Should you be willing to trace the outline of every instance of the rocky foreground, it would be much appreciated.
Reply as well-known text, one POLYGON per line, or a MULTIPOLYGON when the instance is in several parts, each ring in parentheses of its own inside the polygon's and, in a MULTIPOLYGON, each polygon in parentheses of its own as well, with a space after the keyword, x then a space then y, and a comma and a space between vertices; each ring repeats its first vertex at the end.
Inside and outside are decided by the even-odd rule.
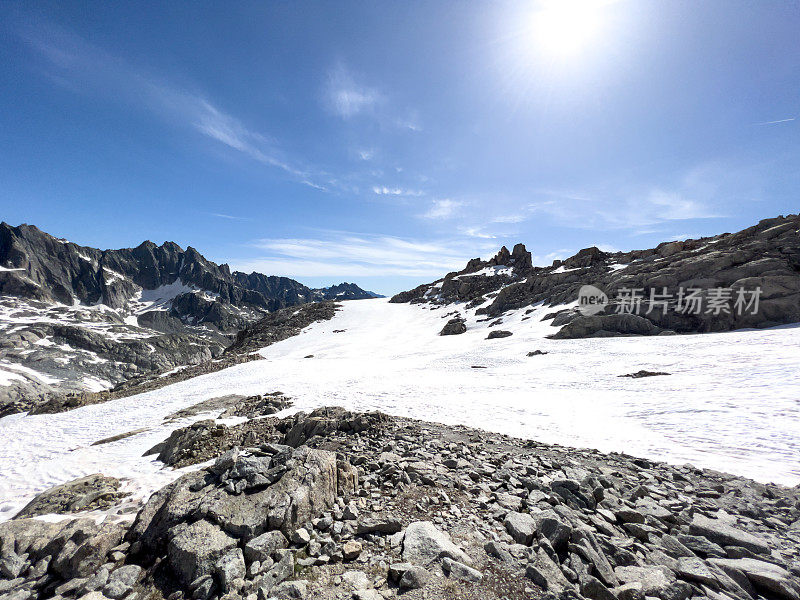
POLYGON ((800 599, 800 489, 768 485, 687 465, 674 466, 626 456, 552 446, 461 427, 451 427, 373 413, 353 413, 334 407, 281 419, 253 414, 252 406, 284 407, 278 394, 245 402, 252 419, 232 427, 207 420, 179 430, 152 450, 167 467, 203 465, 155 493, 144 506, 126 506, 115 479, 96 474, 40 494, 15 520, 0 524, 0 597, 11 600, 54 597, 92 600, 317 598, 321 599, 446 598, 450 599, 587 598, 593 600, 800 599), (73 512, 108 510, 116 516, 101 523, 73 512), (30 517, 45 512, 64 512, 65 520, 52 523, 30 517))

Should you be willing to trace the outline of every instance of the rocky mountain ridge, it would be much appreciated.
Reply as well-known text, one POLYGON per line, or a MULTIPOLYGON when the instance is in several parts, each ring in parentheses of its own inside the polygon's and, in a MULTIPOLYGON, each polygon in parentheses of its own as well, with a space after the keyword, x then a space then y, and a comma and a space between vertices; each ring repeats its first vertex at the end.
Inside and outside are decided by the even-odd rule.
POLYGON ((789 215, 764 220, 742 231, 692 240, 665 242, 652 249, 609 253, 594 247, 587 248, 564 260, 557 260, 549 267, 532 266, 530 252, 520 243, 510 252, 504 247, 489 262, 474 258, 460 271, 447 274, 444 278, 395 295, 390 302, 428 303, 434 305, 460 304, 492 320, 508 312, 542 303, 555 309, 548 317, 559 330, 553 334, 557 338, 603 337, 617 335, 649 335, 722 331, 745 328, 761 328, 800 322, 800 215, 789 215), (607 293, 609 302, 600 314, 584 315, 576 307, 579 289, 588 283, 607 293), (757 312, 734 310, 734 301, 741 289, 743 295, 759 290, 757 312), (697 298, 703 308, 700 312, 680 311, 681 292, 698 289, 697 298), (642 310, 630 311, 622 305, 629 290, 636 290, 642 310), (728 300, 721 312, 705 311, 715 294, 724 294, 728 300), (646 311, 651 294, 656 298, 669 298, 655 310, 646 311))
POLYGON ((205 259, 198 251, 190 246, 185 250, 173 242, 166 242, 159 246, 147 240, 135 248, 112 250, 98 250, 55 238, 30 225, 11 226, 0 222, 0 295, 67 304, 104 305, 114 309, 124 308, 140 292, 175 286, 178 281, 186 290, 175 289, 170 315, 191 324, 211 323, 223 330, 237 328, 236 315, 247 321, 246 313, 238 316, 235 309, 255 311, 270 311, 315 300, 337 299, 329 296, 342 292, 346 297, 338 299, 356 299, 378 297, 374 293, 365 291, 350 282, 328 288, 312 289, 292 279, 255 273, 231 272, 227 264, 218 265, 205 259), (198 298, 194 301, 186 300, 189 294, 198 298))
POLYGON ((135 248, 102 251, 58 239, 30 225, 12 226, 0 223, 0 393, 0 413, 8 406, 43 402, 57 393, 105 390, 129 379, 217 359, 242 329, 279 309, 332 299, 343 300, 376 297, 351 283, 314 290, 292 279, 253 273, 231 272, 228 266, 208 261, 196 249, 167 242, 159 246, 147 240, 135 248))

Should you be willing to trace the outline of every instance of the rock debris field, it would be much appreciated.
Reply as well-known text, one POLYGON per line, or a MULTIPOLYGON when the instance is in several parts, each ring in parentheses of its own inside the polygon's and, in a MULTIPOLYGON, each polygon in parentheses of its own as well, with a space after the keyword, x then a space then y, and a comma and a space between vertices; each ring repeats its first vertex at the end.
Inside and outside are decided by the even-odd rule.
MULTIPOLYGON (((378 600, 386 598, 510 599, 541 598, 608 600, 696 600, 800 599, 800 489, 765 484, 713 471, 588 450, 577 450, 494 434, 461 426, 449 427, 375 412, 361 413, 338 408, 324 408, 287 417, 265 416, 230 425, 208 420, 180 429, 153 449, 167 465, 196 466, 127 512, 128 518, 100 520, 62 513, 64 520, 19 518, 0 524, 0 596, 9 600, 40 598, 250 600, 301 598, 378 600)), ((114 496, 114 482, 100 475, 41 494, 33 503, 42 510, 67 511, 109 500, 104 506, 125 501, 114 496)))

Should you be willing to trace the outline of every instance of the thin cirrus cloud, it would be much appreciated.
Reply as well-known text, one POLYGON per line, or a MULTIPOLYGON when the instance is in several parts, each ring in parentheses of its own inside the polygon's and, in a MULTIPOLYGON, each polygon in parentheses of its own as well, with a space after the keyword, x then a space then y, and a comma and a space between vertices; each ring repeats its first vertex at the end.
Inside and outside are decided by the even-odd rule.
POLYGON ((660 189, 652 189, 640 195, 623 198, 585 197, 567 192, 546 192, 541 194, 544 198, 529 204, 527 208, 533 214, 547 215, 558 225, 582 229, 616 229, 625 230, 646 227, 675 221, 719 218, 723 216, 700 201, 683 196, 679 193, 660 189))
POLYGON ((265 252, 264 256, 232 262, 239 269, 245 271, 257 271, 297 277, 354 277, 389 276, 430 278, 435 279, 450 271, 462 268, 468 259, 477 252, 487 252, 494 249, 494 244, 483 245, 477 249, 474 243, 457 240, 422 241, 408 238, 340 232, 329 232, 324 238, 273 238, 256 240, 251 246, 265 252))
POLYGON ((415 197, 424 195, 424 192, 417 190, 408 189, 399 187, 373 186, 372 190, 374 194, 378 195, 397 196, 411 196, 415 197))
POLYGON ((167 122, 181 124, 260 163, 283 171, 301 183, 315 189, 326 190, 324 173, 314 170, 286 157, 273 139, 246 126, 241 120, 219 108, 203 95, 181 88, 154 76, 141 72, 116 56, 88 43, 76 34, 47 23, 38 23, 36 28, 29 27, 20 31, 20 37, 44 60, 46 75, 55 83, 69 88, 78 93, 91 93, 116 97, 146 110, 167 122))
MULTIPOLYGON (((392 104, 388 96, 376 87, 362 83, 344 62, 339 61, 328 71, 323 90, 323 106, 332 114, 346 121, 351 121, 358 117, 368 117, 376 121, 384 129, 397 129, 412 132, 422 132, 422 127, 418 113, 413 110, 402 110, 392 104)), ((367 159, 362 154, 361 159, 367 159)))
POLYGON ((790 117, 792 118, 787 118, 776 120, 760 122, 754 123, 754 125, 768 125, 785 123, 792 122, 796 120, 796 117, 790 117))
POLYGON ((209 216, 232 221, 252 221, 252 219, 247 217, 236 216, 223 213, 217 213, 211 212, 209 213, 205 213, 209 216))
POLYGON ((526 206, 530 214, 547 216, 557 225, 583 229, 628 230, 636 234, 657 232, 660 226, 678 222, 725 218, 726 214, 724 207, 734 199, 744 202, 761 197, 760 179, 757 173, 730 165, 710 163, 698 165, 678 177, 674 185, 669 187, 619 185, 595 190, 538 190, 535 195, 539 197, 526 206))
POLYGON ((450 199, 436 199, 438 200, 433 200, 432 205, 426 212, 420 215, 422 218, 435 220, 438 219, 447 219, 456 215, 459 208, 463 206, 463 202, 450 199))
POLYGON ((327 106, 336 115, 344 119, 349 119, 361 114, 373 112, 377 104, 383 101, 383 95, 376 89, 357 83, 353 76, 344 64, 339 62, 328 72, 325 94, 327 106))

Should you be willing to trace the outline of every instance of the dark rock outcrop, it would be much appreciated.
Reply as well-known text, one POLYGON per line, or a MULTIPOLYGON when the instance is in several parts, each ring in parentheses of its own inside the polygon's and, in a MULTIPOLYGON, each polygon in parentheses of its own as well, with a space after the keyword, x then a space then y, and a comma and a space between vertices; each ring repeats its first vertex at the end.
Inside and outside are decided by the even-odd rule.
POLYGON ((652 249, 610 253, 591 246, 549 267, 530 267, 528 253, 517 245, 511 254, 505 247, 490 261, 471 260, 462 271, 448 274, 442 280, 393 296, 391 302, 430 302, 436 304, 467 302, 468 307, 480 306, 475 313, 494 318, 509 311, 540 303, 555 306, 574 302, 582 285, 591 284, 603 290, 611 300, 604 312, 589 317, 568 311, 556 316, 552 324, 563 328, 552 337, 560 339, 625 335, 649 335, 725 331, 743 328, 761 328, 800 321, 800 215, 788 215, 764 220, 742 231, 693 240, 666 242, 652 249), (699 289, 700 310, 687 310, 680 289, 687 293, 692 289, 699 289), (623 296, 636 289, 643 309, 636 311, 625 309, 623 296), (727 297, 722 310, 708 310, 716 289, 727 297), (667 298, 652 311, 645 310, 652 293, 654 299, 667 298), (757 307, 745 305, 756 290, 760 290, 757 307))
POLYGON ((63 514, 105 508, 114 504, 126 494, 119 492, 120 484, 119 479, 98 474, 94 474, 74 480, 52 488, 38 495, 15 516, 16 519, 33 517, 49 514, 63 514))
POLYGON ((460 317, 455 317, 447 321, 447 322, 438 335, 440 336, 459 335, 465 333, 467 330, 466 324, 464 319, 460 317))

